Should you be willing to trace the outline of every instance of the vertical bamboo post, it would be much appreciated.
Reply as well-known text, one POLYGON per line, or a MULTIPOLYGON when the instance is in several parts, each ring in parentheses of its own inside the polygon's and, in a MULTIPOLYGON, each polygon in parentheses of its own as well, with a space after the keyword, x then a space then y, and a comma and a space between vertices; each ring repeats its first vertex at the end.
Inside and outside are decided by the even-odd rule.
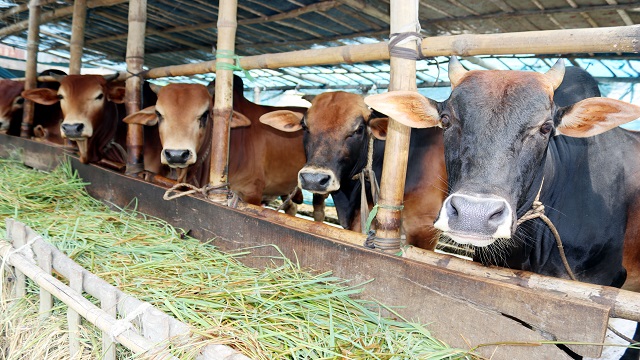
MULTIPOLYGON (((385 160, 381 178, 380 195, 378 205, 376 238, 375 243, 376 247, 391 252, 396 252, 400 249, 401 222, 402 208, 408 158, 410 134, 411 129, 390 118, 388 126, 384 156, 385 160)), ((391 34, 415 31, 418 25, 418 0, 390 0, 390 30, 391 34)), ((392 56, 390 60, 391 72, 389 91, 400 90, 409 90, 416 91, 416 67, 415 60, 408 60, 392 56)), ((415 40, 398 46, 413 49, 418 49, 415 40)))
MULTIPOLYGON (((14 249, 18 249, 26 244, 26 230, 24 225, 20 223, 13 221, 11 228, 11 238, 12 244, 14 249)), ((15 297, 24 297, 26 294, 26 275, 15 267, 15 284, 14 291, 15 297)))
MULTIPOLYGON (((117 318, 117 296, 116 292, 110 289, 103 290, 101 301, 101 309, 109 315, 115 319, 117 318)), ((116 343, 112 340, 112 335, 103 330, 102 335, 102 341, 103 347, 102 349, 103 355, 102 359, 109 360, 116 360, 116 343)))
MULTIPOLYGON (((51 293, 41 287, 40 286, 39 293, 40 300, 39 317, 42 320, 46 320, 50 316, 51 310, 53 306, 53 297, 51 293)), ((44 249, 37 253, 37 258, 38 266, 46 273, 51 275, 53 267, 52 264, 52 253, 46 249, 44 249)))
MULTIPOLYGON (((67 314, 67 318, 69 331, 69 350, 71 359, 75 359, 80 351, 79 330, 81 319, 80 314, 69 306, 67 314)), ((83 273, 80 269, 71 268, 69 276, 69 287, 75 292, 82 295, 83 289, 83 273)))
MULTIPOLYGON (((37 84, 37 59, 39 43, 40 7, 39 0, 29 0, 29 17, 28 22, 29 26, 28 31, 26 68, 25 73, 25 90, 36 88, 37 84)), ((32 101, 26 100, 24 106, 23 117, 19 136, 27 138, 31 136, 35 105, 32 101)))
MULTIPOLYGON (((127 48, 126 55, 127 71, 132 74, 139 74, 142 70, 144 59, 144 44, 147 16, 147 0, 130 0, 128 22, 129 22, 127 48)), ((128 158, 127 160, 126 173, 130 175, 139 173, 144 170, 143 144, 144 140, 143 125, 129 124, 126 141, 128 158)), ((141 110, 141 98, 142 78, 139 76, 131 76, 126 81, 126 105, 127 115, 141 110)))
MULTIPOLYGON (((227 183, 230 133, 230 120, 232 115, 233 101, 233 71, 220 66, 224 64, 234 64, 234 59, 229 56, 235 52, 235 37, 237 25, 237 0, 220 0, 219 13, 217 24, 218 34, 216 52, 216 72, 215 95, 213 115, 214 122, 211 153, 210 186, 219 187, 227 183)), ((226 193, 220 192, 213 192, 208 195, 210 200, 220 203, 226 203, 226 193)))
POLYGON ((84 41, 87 9, 86 4, 86 0, 75 0, 74 3, 72 25, 72 32, 70 42, 69 74, 81 74, 82 60, 84 41))

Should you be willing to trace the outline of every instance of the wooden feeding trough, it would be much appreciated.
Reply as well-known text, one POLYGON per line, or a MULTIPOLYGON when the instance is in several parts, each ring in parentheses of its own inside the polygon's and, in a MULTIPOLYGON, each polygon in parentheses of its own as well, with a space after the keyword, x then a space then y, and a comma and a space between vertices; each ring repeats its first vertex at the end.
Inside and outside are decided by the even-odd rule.
MULTIPOLYGON (((186 196, 170 201, 162 200, 165 188, 144 181, 135 175, 141 171, 143 142, 141 126, 130 126, 127 141, 128 159, 126 175, 92 165, 84 165, 72 157, 73 166, 90 185, 86 188, 95 198, 123 207, 136 197, 139 211, 164 219, 203 240, 216 237, 219 248, 229 251, 252 246, 256 250, 243 260, 251 266, 266 266, 276 250, 261 245, 276 244, 287 257, 297 259, 301 266, 321 270, 331 270, 338 276, 360 282, 376 279, 367 285, 363 295, 395 307, 403 317, 429 323, 434 334, 453 346, 464 348, 481 344, 499 344, 480 347, 477 352, 494 359, 541 358, 565 359, 568 355, 553 344, 541 345, 543 340, 587 343, 591 345, 567 345, 570 349, 583 356, 600 356, 609 317, 618 317, 640 322, 640 294, 611 288, 547 277, 525 272, 483 266, 453 257, 413 248, 404 249, 400 255, 363 247, 364 235, 280 214, 272 210, 244 204, 232 209, 226 205, 226 194, 212 194, 208 199, 186 196)), ((439 36, 406 43, 400 47, 418 52, 421 56, 593 52, 639 52, 640 25, 605 28, 539 31, 508 34, 439 36)), ((140 109, 140 85, 142 79, 217 72, 211 185, 218 186, 226 184, 231 103, 232 70, 219 64, 234 62, 230 57, 220 57, 215 61, 155 68, 142 72, 146 13, 146 0, 129 0, 128 71, 120 74, 120 80, 127 79, 127 112, 140 109)), ((391 56, 386 42, 243 57, 237 64, 245 69, 262 69, 391 59, 391 90, 415 90, 415 61, 391 56)), ((385 156, 395 160, 385 162, 382 178, 380 203, 384 205, 376 216, 380 238, 398 238, 410 129, 392 120, 389 126, 385 156)), ((0 155, 7 156, 19 148, 26 165, 49 170, 67 156, 62 149, 26 139, 0 135, 0 155)), ((237 0, 221 0, 219 8, 217 53, 234 53, 237 0)), ((390 27, 392 33, 415 30, 419 1, 391 1, 390 27)), ((81 54, 78 39, 83 26, 74 26, 72 63, 76 64, 81 54)), ((33 18, 30 22, 30 44, 37 40, 37 2, 32 0, 33 18)), ((35 83, 35 70, 26 73, 28 83, 35 83)), ((25 135, 31 120, 29 111, 25 111, 25 135)), ((83 17, 81 2, 76 2, 78 19, 83 17)), ((35 56, 30 56, 29 66, 35 66, 35 56)), ((37 46, 30 46, 30 55, 36 51, 37 46)))

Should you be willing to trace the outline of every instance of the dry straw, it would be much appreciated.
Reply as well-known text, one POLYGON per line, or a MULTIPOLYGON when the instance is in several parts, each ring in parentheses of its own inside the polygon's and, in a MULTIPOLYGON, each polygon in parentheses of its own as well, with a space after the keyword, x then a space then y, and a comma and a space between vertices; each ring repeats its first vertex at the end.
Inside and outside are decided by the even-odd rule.
MULTIPOLYGON (((451 348, 436 339, 421 325, 405 321, 390 308, 353 297, 361 292, 362 285, 355 286, 328 273, 314 273, 301 270, 298 265, 284 258, 274 259, 273 266, 262 270, 245 267, 238 259, 251 251, 227 254, 216 251, 214 239, 207 245, 185 235, 165 222, 136 212, 134 203, 129 209, 111 210, 105 205, 87 195, 82 181, 74 174, 69 165, 62 165, 51 174, 28 169, 13 160, 0 160, 0 222, 10 216, 44 234, 45 238, 85 268, 126 292, 153 305, 196 328, 197 344, 173 345, 174 353, 181 358, 192 358, 200 346, 209 342, 229 344, 253 359, 451 359, 471 357, 466 351, 451 348), (381 312, 395 314, 394 318, 382 317, 381 312)), ((47 324, 38 324, 37 315, 30 316, 36 296, 33 288, 28 297, 17 302, 5 303, 1 308, 0 359, 21 358, 13 352, 28 348, 25 343, 42 344, 56 350, 64 346, 53 342, 66 338, 66 327, 55 320, 64 320, 60 306, 47 324), (45 325, 52 329, 40 331, 45 325)), ((87 354, 99 347, 99 340, 85 340, 84 347, 87 354)), ((119 358, 130 358, 131 354, 120 351, 119 358)))

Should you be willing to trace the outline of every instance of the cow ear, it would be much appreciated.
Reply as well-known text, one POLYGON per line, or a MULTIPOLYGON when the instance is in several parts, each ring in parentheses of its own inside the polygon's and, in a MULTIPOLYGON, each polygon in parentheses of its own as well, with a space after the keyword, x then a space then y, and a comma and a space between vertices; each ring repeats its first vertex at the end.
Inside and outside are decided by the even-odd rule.
POLYGON ((22 97, 29 100, 42 105, 53 105, 59 101, 58 95, 56 90, 45 88, 37 88, 35 89, 26 90, 21 93, 22 97))
POLYGON ((125 87, 119 86, 115 86, 113 87, 109 87, 108 90, 107 98, 108 100, 114 102, 112 103, 120 104, 124 103, 125 93, 126 92, 125 87))
POLYGON ((640 106, 628 103, 623 101, 601 97, 596 97, 583 100, 573 105, 559 109, 557 115, 560 119, 560 123, 556 127, 556 134, 560 134, 573 137, 588 137, 600 134, 627 122, 640 118, 640 106))
POLYGON ((233 111, 232 119, 231 120, 230 124, 230 128, 247 127, 251 125, 251 122, 249 118, 242 114, 236 111, 233 111))
POLYGON ((377 111, 386 115, 407 126, 415 128, 425 128, 437 126, 441 126, 437 103, 433 100, 427 98, 415 92, 409 91, 394 91, 385 93, 367 96, 364 100, 367 105, 377 111))
POLYGON ((155 112, 155 106, 151 106, 131 114, 124 118, 123 121, 128 124, 135 124, 149 126, 153 126, 157 124, 158 120, 157 116, 155 112))
POLYGON ((263 115, 259 119, 261 123, 268 125, 274 128, 284 132, 294 132, 302 129, 301 122, 304 114, 287 110, 276 110, 263 115))
POLYGON ((376 139, 381 140, 386 140, 388 121, 389 123, 389 118, 383 117, 385 118, 375 118, 371 119, 368 123, 368 127, 370 128, 372 133, 376 139))

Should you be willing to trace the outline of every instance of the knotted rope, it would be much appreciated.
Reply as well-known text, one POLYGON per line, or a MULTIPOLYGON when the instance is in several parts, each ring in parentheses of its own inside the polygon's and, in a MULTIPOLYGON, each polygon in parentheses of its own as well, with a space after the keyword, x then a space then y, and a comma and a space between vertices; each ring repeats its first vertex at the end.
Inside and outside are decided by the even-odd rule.
POLYGON ((229 63, 217 61, 215 65, 217 70, 221 70, 242 71, 247 79, 252 82, 256 81, 251 75, 248 70, 241 67, 240 62, 240 57, 230 50, 216 50, 216 60, 221 59, 233 59, 235 63, 229 63))
POLYGON ((577 280, 568 262, 560 236, 556 228, 550 219, 544 213, 545 208, 540 200, 540 195, 544 182, 544 177, 543 179, 540 188, 535 198, 531 209, 526 212, 523 216, 518 219, 517 224, 518 226, 526 221, 539 218, 548 226, 554 236, 565 269, 572 280, 577 281, 577 280))
POLYGON ((291 203, 292 199, 292 198, 299 190, 300 189, 296 186, 293 190, 288 196, 276 209, 277 212, 284 209, 287 205, 291 203))
POLYGON ((134 330, 134 326, 131 322, 137 317, 143 314, 147 309, 152 308, 151 304, 143 301, 140 305, 124 318, 116 321, 109 335, 112 341, 117 342, 116 337, 117 337, 127 330, 134 330))
POLYGON ((361 189, 361 203, 360 214, 361 232, 366 235, 369 231, 371 221, 367 221, 370 215, 367 197, 366 186, 367 179, 371 184, 370 191, 371 189, 371 196, 374 203, 378 203, 379 185, 375 173, 372 168, 374 141, 374 137, 370 135, 368 146, 367 162, 362 171, 355 175, 352 179, 360 181, 361 189))
POLYGON ((225 193, 227 194, 227 206, 235 208, 237 206, 239 199, 236 193, 227 189, 228 183, 224 183, 219 185, 213 186, 209 183, 202 187, 198 187, 187 183, 178 183, 170 188, 164 193, 163 198, 165 200, 172 200, 181 197, 193 194, 201 194, 206 198, 211 193, 216 193, 220 194, 225 193), (184 186, 190 190, 182 191, 177 190, 184 186), (176 194, 171 194, 173 192, 176 194))

